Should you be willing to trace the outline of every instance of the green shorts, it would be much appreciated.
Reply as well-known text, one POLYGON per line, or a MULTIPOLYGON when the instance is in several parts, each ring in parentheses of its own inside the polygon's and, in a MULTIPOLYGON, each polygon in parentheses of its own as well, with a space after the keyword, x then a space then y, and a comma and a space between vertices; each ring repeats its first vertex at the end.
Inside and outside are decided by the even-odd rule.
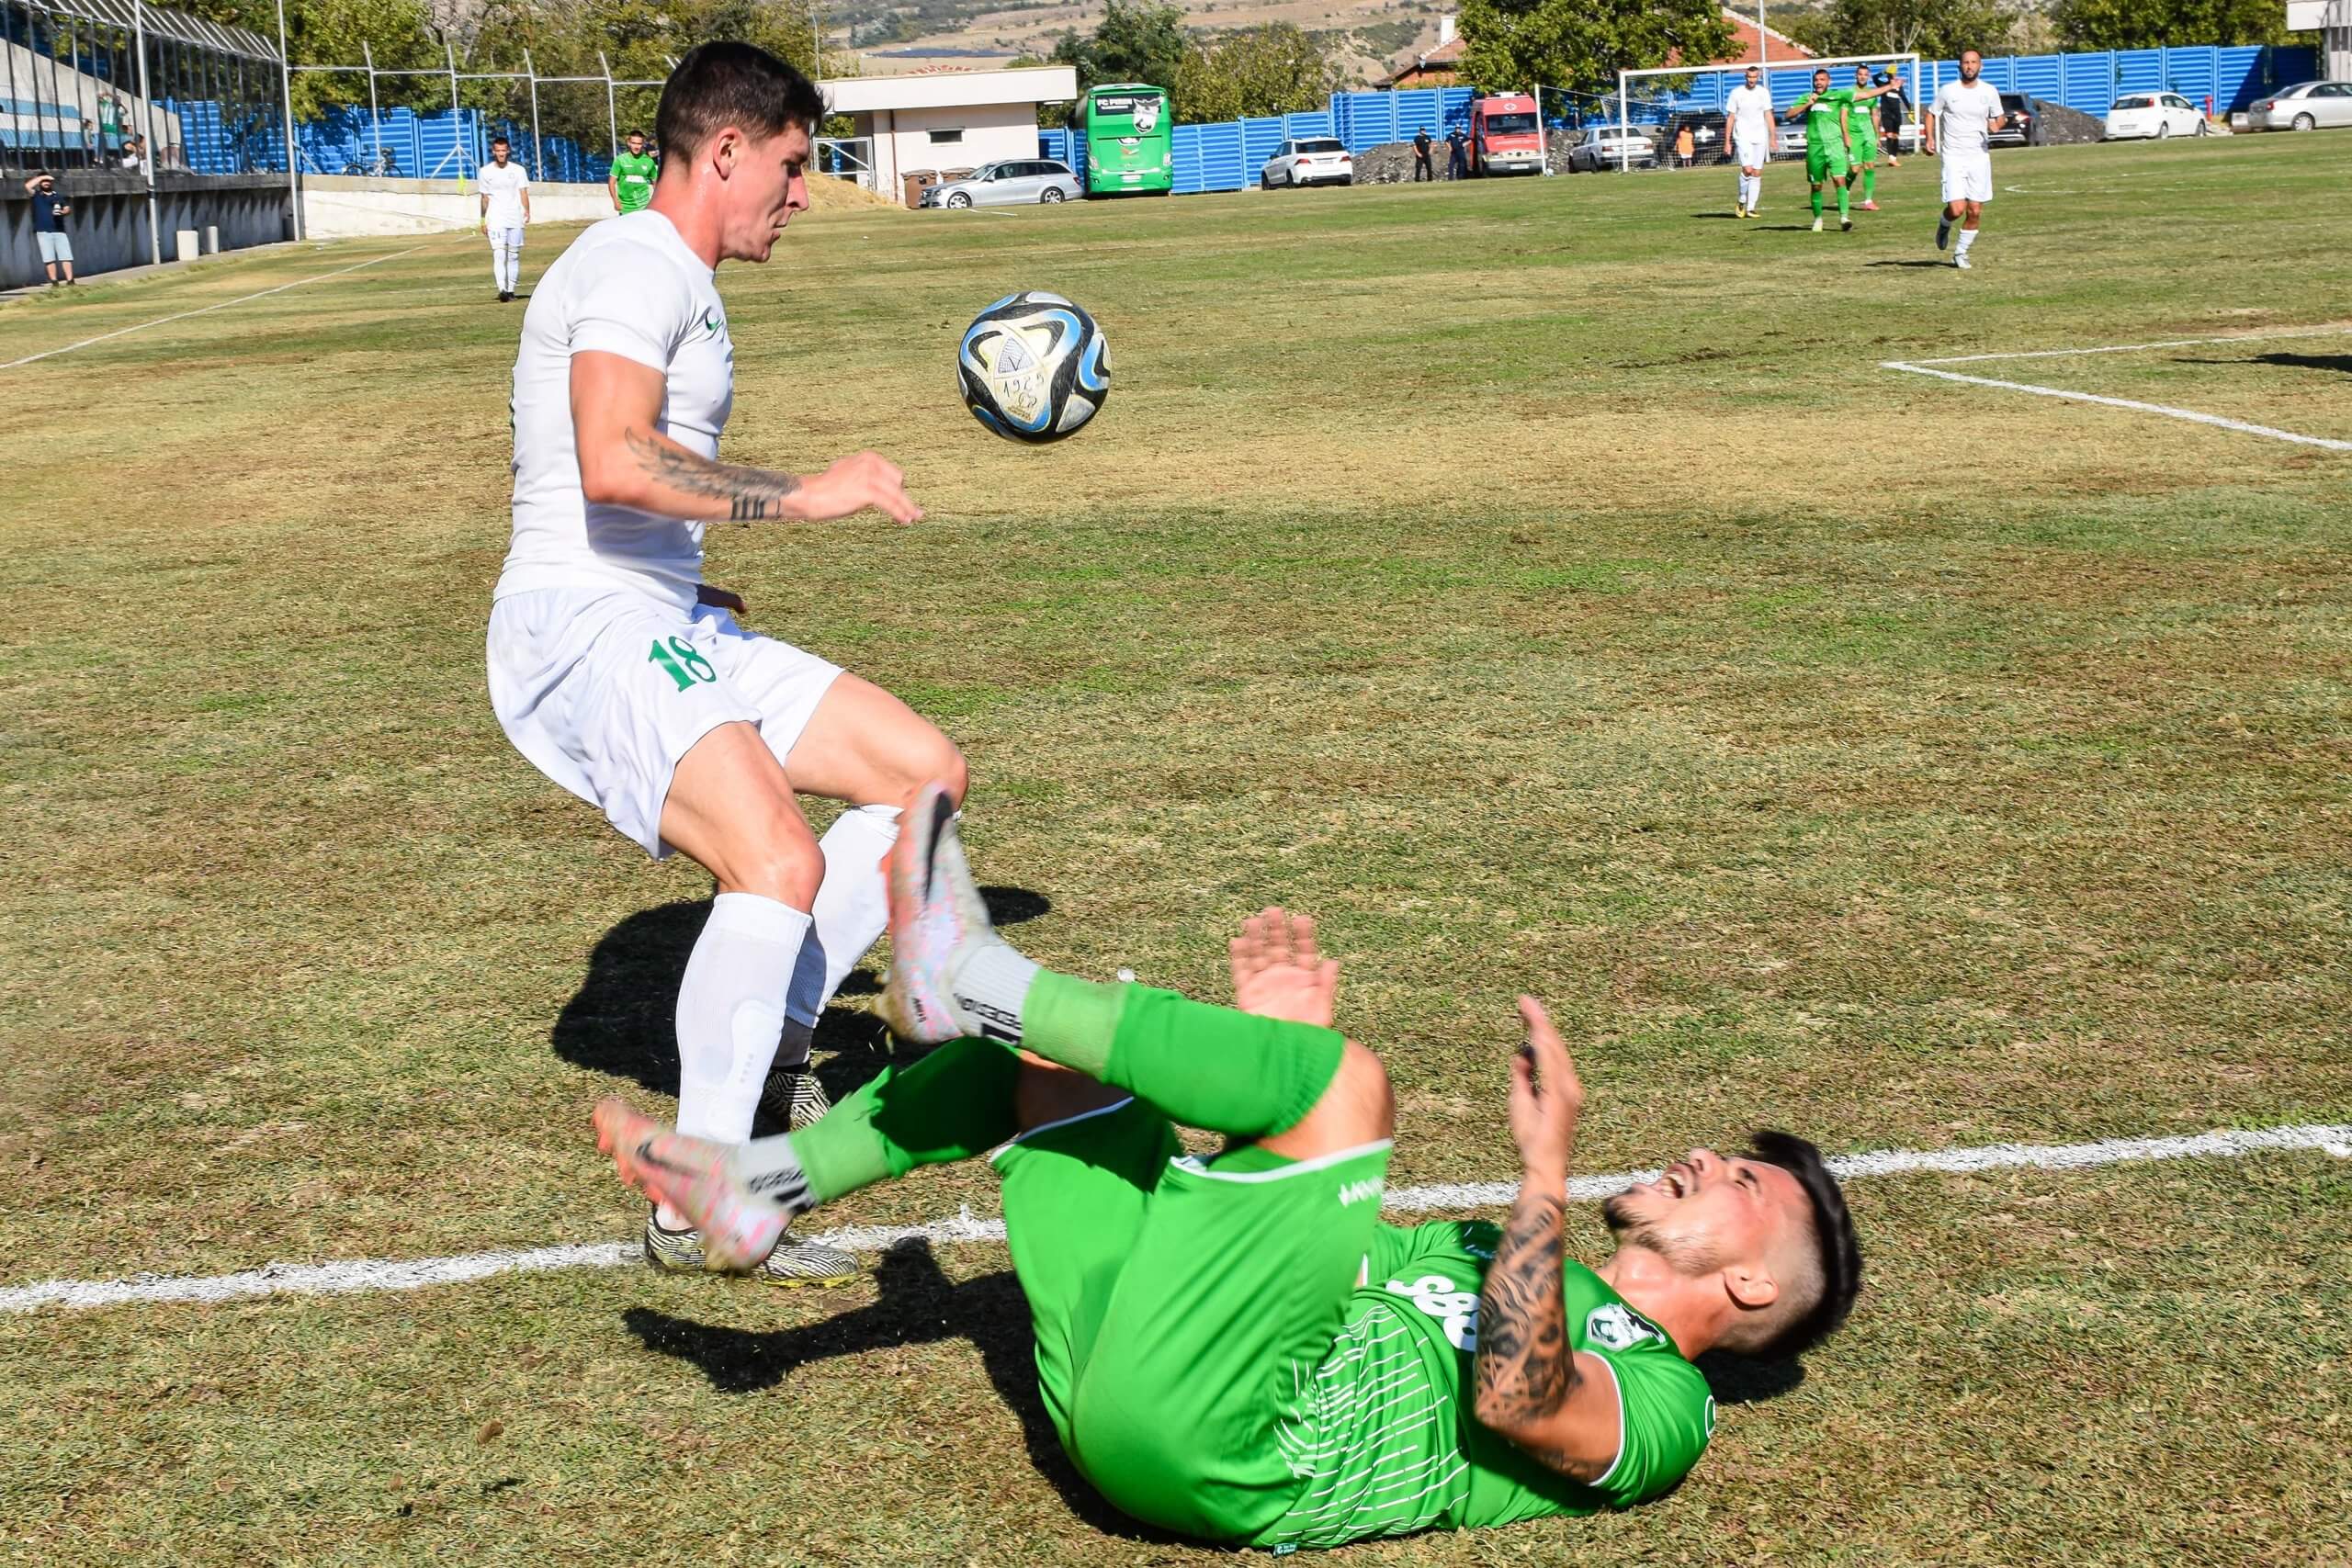
POLYGON ((1876 140, 1857 137, 1851 144, 1849 162, 1855 167, 1875 164, 1880 159, 1880 146, 1876 140))
POLYGON ((1817 147, 1809 141, 1807 151, 1807 178, 1810 183, 1820 184, 1832 179, 1843 179, 1850 171, 1848 149, 1842 141, 1817 147))
POLYGON ((1249 1145, 1204 1162, 1183 1156, 1169 1120, 1138 1100, 1033 1131, 998 1155, 1010 1251, 1034 1320, 1040 1392, 1061 1442, 1079 1470, 1116 1507, 1153 1525, 1215 1541, 1248 1541, 1283 1517, 1306 1483, 1285 1462, 1276 1432, 1299 1419, 1300 1392, 1329 1350, 1374 1240, 1391 1145, 1385 1140, 1310 1161, 1290 1162, 1249 1145))

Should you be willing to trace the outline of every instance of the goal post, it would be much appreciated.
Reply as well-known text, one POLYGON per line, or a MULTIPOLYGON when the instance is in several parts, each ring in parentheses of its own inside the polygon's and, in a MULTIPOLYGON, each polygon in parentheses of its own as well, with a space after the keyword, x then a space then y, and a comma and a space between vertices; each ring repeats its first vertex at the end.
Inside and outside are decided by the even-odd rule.
MULTIPOLYGON (((1922 60, 1916 51, 1881 54, 1775 60, 1766 62, 1662 67, 1619 71, 1616 107, 1618 127, 1628 127, 1636 109, 1666 119, 1678 112, 1722 112, 1730 91, 1742 83, 1747 69, 1759 69, 1772 98, 1776 120, 1809 92, 1813 73, 1825 68, 1831 72, 1833 87, 1849 85, 1854 65, 1895 73, 1902 84, 1905 128, 1914 127, 1924 109, 1922 60)), ((1619 139, 1620 170, 1630 168, 1630 137, 1619 139)), ((1661 160, 1669 154, 1661 147, 1661 160)))

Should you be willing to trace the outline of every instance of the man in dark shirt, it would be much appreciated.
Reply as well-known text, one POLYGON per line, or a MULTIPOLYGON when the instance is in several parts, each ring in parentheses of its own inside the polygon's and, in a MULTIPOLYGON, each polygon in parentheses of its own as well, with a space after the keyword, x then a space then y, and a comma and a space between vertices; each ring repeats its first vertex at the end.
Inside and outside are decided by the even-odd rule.
POLYGON ((1432 142, 1428 129, 1424 127, 1419 130, 1413 141, 1415 164, 1412 178, 1415 184, 1426 180, 1434 182, 1434 175, 1431 158, 1432 142))
POLYGON ((1449 132, 1446 140, 1450 148, 1449 180, 1465 179, 1470 176, 1466 151, 1466 137, 1462 129, 1457 127, 1449 132))
POLYGON ((1905 102, 1900 88, 1895 92, 1882 96, 1878 101, 1882 130, 1881 141, 1889 169, 1899 167, 1900 134, 1905 114, 1905 102))
POLYGON ((72 209, 71 203, 56 190, 54 176, 43 172, 24 182, 32 197, 34 231, 50 285, 55 288, 60 282, 60 268, 64 285, 74 285, 73 249, 63 221, 72 209))

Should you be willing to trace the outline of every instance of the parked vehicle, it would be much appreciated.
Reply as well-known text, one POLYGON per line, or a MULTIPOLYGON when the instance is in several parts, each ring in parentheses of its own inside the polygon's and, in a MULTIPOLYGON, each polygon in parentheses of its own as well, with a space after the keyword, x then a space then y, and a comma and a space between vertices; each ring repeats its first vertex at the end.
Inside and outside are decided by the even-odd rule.
POLYGON ((1521 174, 1540 175, 1544 171, 1544 144, 1535 98, 1527 95, 1498 95, 1474 98, 1470 109, 1470 162, 1473 176, 1521 174))
POLYGON ((1352 185, 1352 158, 1342 141, 1332 137, 1284 141, 1261 170, 1261 189, 1295 188, 1315 185, 1352 185))
POLYGON ((2115 100, 2103 122, 2102 140, 2167 139, 2176 135, 2206 135, 2211 129, 2203 114, 2182 96, 2169 92, 2127 94, 2115 100))
POLYGON ((1657 144, 1648 127, 1595 125, 1586 129, 1583 141, 1571 150, 1568 160, 1570 172, 1597 172, 1625 167, 1654 167, 1657 162, 1657 144))
POLYGON ((981 166, 967 176, 926 187, 919 199, 922 208, 968 209, 979 206, 1055 204, 1081 197, 1083 189, 1068 166, 1058 161, 1037 159, 1000 162, 981 166))
POLYGON ((1782 159, 1804 160, 1807 152, 1807 138, 1804 121, 1781 121, 1776 125, 1770 156, 1782 159))
MULTIPOLYGON (((2324 128, 2352 126, 2352 82, 2317 81, 2290 85, 2254 103, 2244 118, 2245 129, 2252 130, 2308 130, 2324 128)), ((2233 116, 2233 126, 2239 117, 2233 116)))
POLYGON ((1660 146, 1673 147, 1681 130, 1687 127, 1692 131, 1695 163, 1703 166, 1726 161, 1731 154, 1725 118, 1722 112, 1711 110, 1688 110, 1671 114, 1658 139, 1660 146))
POLYGON ((2005 118, 2000 128, 1990 134, 1987 144, 1992 147, 2026 146, 2032 142, 2033 116, 2030 100, 2024 95, 2006 92, 1999 95, 2005 118))

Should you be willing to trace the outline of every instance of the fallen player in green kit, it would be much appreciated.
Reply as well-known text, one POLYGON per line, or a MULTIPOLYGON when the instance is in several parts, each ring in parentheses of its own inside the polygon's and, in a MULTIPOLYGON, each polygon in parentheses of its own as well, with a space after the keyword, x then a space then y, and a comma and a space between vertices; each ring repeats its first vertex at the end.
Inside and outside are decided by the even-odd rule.
POLYGON ((909 805, 889 867, 892 964, 883 1012, 903 1039, 941 1047, 910 1067, 888 1069, 808 1128, 737 1146, 682 1137, 612 1099, 597 1108, 598 1140, 630 1184, 691 1216, 716 1267, 752 1267, 793 1217, 873 1182, 997 1148, 1010 1251, 1034 1320, 1040 1392, 1060 1440, 1079 1470, 1117 1507, 1152 1524, 1210 1540, 1287 1551, 1432 1529, 1485 1526, 1636 1505, 1672 1489, 1700 1459, 1713 1427, 1714 1401, 1690 1358, 1712 1348, 1780 1359, 1807 1348, 1840 1325, 1859 1289, 1860 1258, 1838 1187, 1809 1142, 1766 1132, 1740 1156, 1700 1149, 1607 1202, 1616 1249, 1596 1269, 1564 1257, 1566 1187, 1582 1091, 1562 1040, 1533 998, 1521 999, 1528 1040, 1513 1066, 1508 1114, 1524 1178, 1506 1224, 1444 1222, 1398 1228, 1378 1218, 1395 1109, 1380 1059, 1331 1030, 1338 965, 1317 953, 1311 921, 1268 909, 1231 944, 1238 1011, 1134 985, 1099 985, 1041 970, 997 937, 972 883, 944 792, 933 785, 909 805), (1182 1153, 1177 1122, 1227 1134, 1227 1149, 1207 1160, 1182 1153))

